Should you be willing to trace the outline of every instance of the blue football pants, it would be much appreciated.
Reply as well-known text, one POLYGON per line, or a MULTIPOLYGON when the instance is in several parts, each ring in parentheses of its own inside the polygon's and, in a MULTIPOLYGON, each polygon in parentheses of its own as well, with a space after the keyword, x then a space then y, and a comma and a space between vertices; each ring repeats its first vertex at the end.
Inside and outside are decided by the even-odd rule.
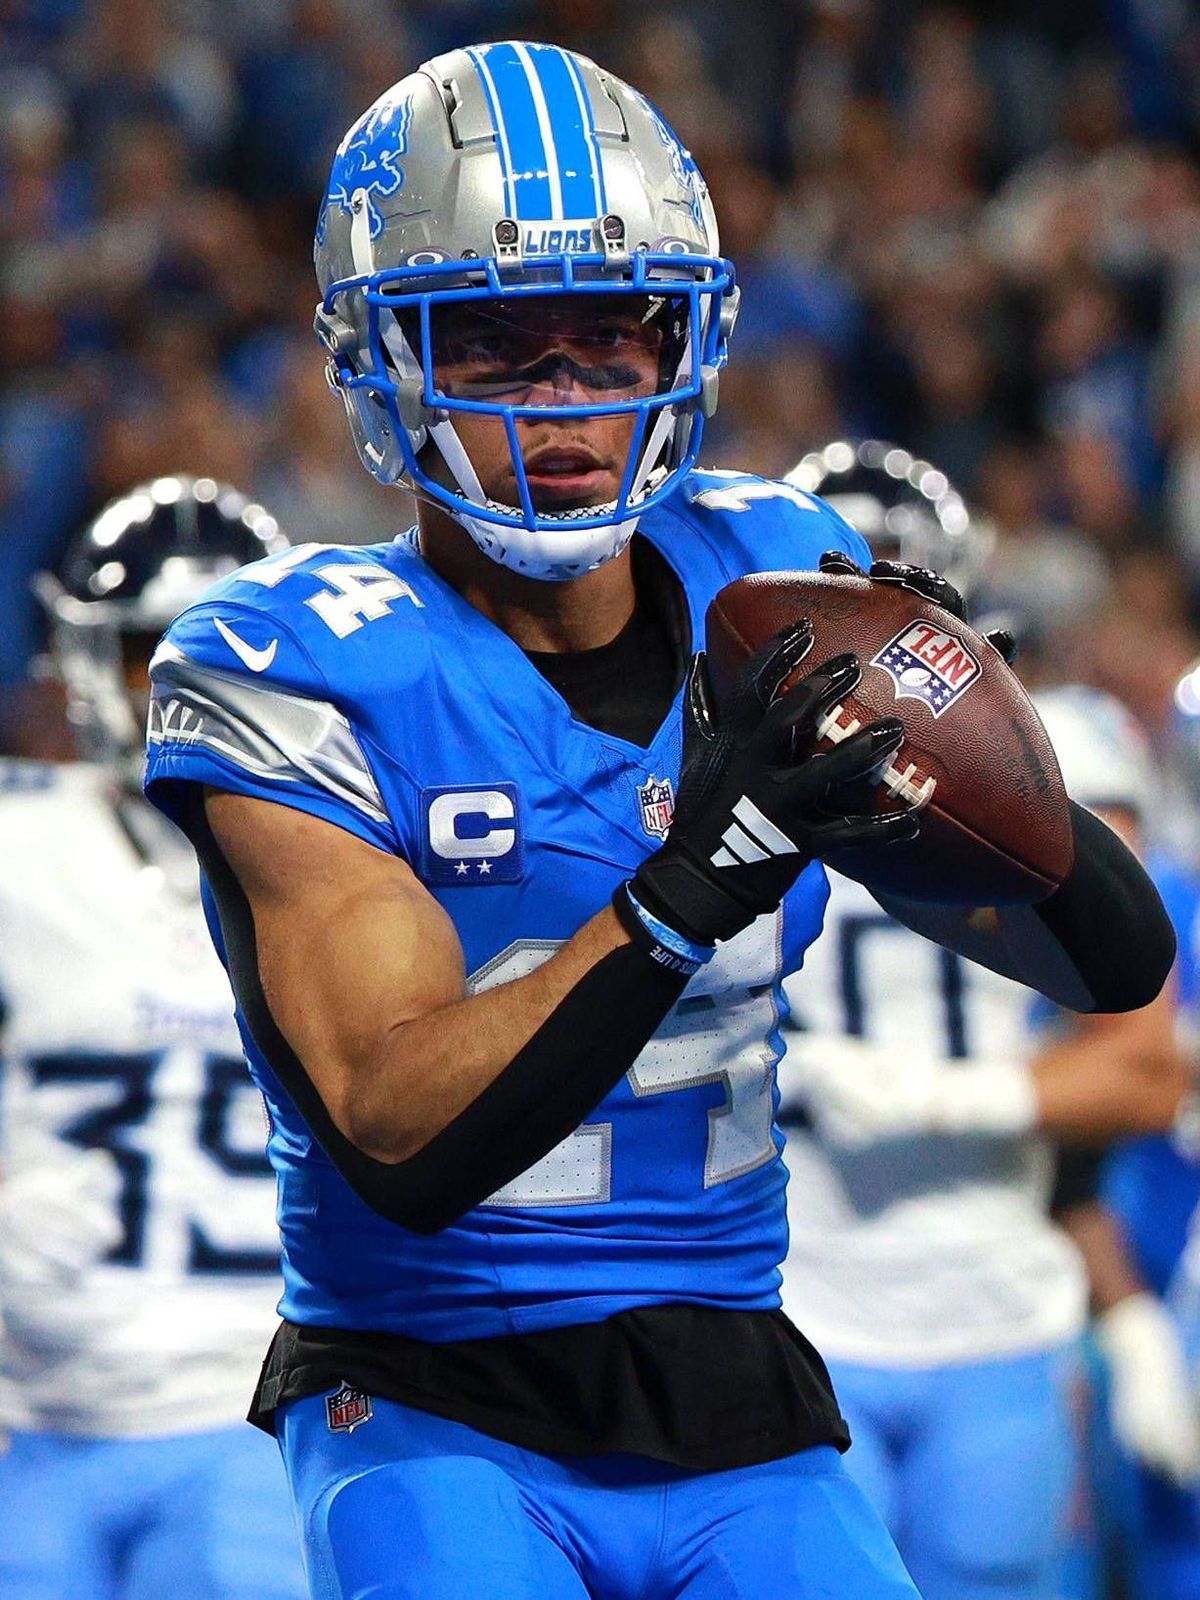
POLYGON ((301 1523, 312 1600, 819 1600, 917 1600, 917 1595, 881 1522, 844 1470, 833 1447, 818 1447, 783 1460, 728 1472, 692 1473, 633 1456, 564 1457, 526 1451, 459 1424, 388 1401, 374 1400, 373 1415, 350 1433, 329 1430, 323 1396, 282 1406, 276 1424, 301 1523))
POLYGON ((854 1441, 845 1465, 882 1516, 925 1600, 1055 1600, 1079 1478, 1077 1410, 1078 1353, 1073 1345, 1048 1352, 922 1369, 884 1368, 829 1361, 834 1386, 854 1441))
POLYGON ((207 1432, 145 1439, 98 1440, 17 1432, 0 1451, 0 1595, 5 1600, 302 1600, 305 1590, 300 1549, 285 1479, 273 1441, 247 1424, 207 1432))
POLYGON ((1130 1600, 1196 1600, 1200 1595, 1200 1488, 1181 1489, 1135 1462, 1125 1453, 1112 1432, 1107 1369, 1089 1340, 1095 1409, 1089 1445, 1089 1463, 1101 1547, 1120 1577, 1121 1591, 1130 1600))

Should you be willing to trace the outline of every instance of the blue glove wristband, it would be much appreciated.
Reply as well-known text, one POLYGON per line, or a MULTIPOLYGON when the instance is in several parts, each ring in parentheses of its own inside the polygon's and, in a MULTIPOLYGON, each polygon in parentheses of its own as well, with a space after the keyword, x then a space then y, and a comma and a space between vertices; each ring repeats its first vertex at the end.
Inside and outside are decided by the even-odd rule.
POLYGON ((643 948, 657 964, 669 970, 692 976, 714 956, 716 947, 695 943, 660 921, 636 899, 630 883, 626 882, 618 889, 613 901, 614 907, 623 926, 633 940, 643 948))

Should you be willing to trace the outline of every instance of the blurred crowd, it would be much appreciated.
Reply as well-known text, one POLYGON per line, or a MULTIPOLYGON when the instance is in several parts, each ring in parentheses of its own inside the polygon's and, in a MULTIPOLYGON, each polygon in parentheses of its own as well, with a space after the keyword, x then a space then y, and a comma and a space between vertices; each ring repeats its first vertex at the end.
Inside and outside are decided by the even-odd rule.
POLYGON ((1187 0, 1048 0, 942 5, 865 0, 257 0, 2 0, 0 13, 0 748, 45 752, 58 741, 48 689, 36 683, 40 626, 28 579, 109 496, 159 473, 194 470, 232 481, 265 502, 295 540, 360 541, 389 536, 407 521, 403 497, 377 487, 357 465, 312 336, 311 231, 331 152, 346 126, 381 90, 429 55, 475 38, 531 36, 582 48, 644 89, 691 146, 714 192, 725 250, 738 265, 744 307, 705 463, 782 475, 805 450, 843 434, 891 437, 944 469, 993 538, 983 599, 1019 613, 1039 671, 1085 677, 1124 696, 1161 733, 1174 680, 1200 647, 1200 15, 1187 0))

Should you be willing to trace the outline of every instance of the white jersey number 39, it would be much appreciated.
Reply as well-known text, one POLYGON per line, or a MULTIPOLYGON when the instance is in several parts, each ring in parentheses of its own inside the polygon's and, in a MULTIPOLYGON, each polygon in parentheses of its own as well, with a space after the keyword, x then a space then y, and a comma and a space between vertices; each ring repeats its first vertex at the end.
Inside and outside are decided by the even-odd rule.
POLYGON ((118 1199, 120 1237, 107 1256, 109 1264, 197 1274, 269 1274, 279 1270, 262 1104, 242 1060, 182 1047, 134 1053, 44 1053, 25 1059, 24 1069, 39 1108, 60 1138, 83 1149, 101 1149, 109 1153, 122 1176, 118 1199))

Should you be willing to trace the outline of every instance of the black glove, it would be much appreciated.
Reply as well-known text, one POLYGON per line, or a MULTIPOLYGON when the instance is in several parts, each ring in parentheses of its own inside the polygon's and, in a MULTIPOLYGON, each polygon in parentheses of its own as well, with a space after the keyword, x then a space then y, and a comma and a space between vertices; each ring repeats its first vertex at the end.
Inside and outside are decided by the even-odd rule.
MULTIPOLYGON (((847 553, 832 549, 820 556, 819 569, 826 573, 868 577, 873 581, 895 585, 932 601, 963 621, 968 621, 965 599, 956 588, 935 571, 906 563, 887 560, 874 560, 866 573, 847 553)), ((996 649, 1006 664, 1011 666, 1017 655, 1016 640, 1008 629, 998 628, 983 633, 982 637, 996 649)))
MULTIPOLYGON (((824 714, 853 690, 862 674, 856 656, 842 655, 825 662, 781 696, 780 687, 813 647, 810 624, 800 621, 768 640, 743 666, 723 707, 714 711, 703 652, 694 658, 685 692, 683 766, 674 819, 665 844, 641 865, 628 887, 635 901, 659 923, 701 946, 730 938, 762 914, 775 909, 802 869, 817 855, 834 848, 914 837, 920 825, 915 814, 864 815, 842 788, 870 775, 894 754, 905 736, 899 719, 885 718, 869 724, 828 751, 813 751, 824 714)), ((623 886, 613 901, 628 928, 631 913, 623 886)))
POLYGON ((1011 667, 1017 659, 1019 651, 1015 636, 1008 628, 999 627, 983 631, 981 636, 1000 654, 1006 665, 1011 667))
POLYGON ((824 573, 867 577, 874 581, 903 588, 939 605, 961 620, 966 621, 966 603, 955 587, 933 570, 902 562, 887 560, 875 560, 866 572, 847 554, 839 550, 830 550, 820 556, 819 569, 824 573))

